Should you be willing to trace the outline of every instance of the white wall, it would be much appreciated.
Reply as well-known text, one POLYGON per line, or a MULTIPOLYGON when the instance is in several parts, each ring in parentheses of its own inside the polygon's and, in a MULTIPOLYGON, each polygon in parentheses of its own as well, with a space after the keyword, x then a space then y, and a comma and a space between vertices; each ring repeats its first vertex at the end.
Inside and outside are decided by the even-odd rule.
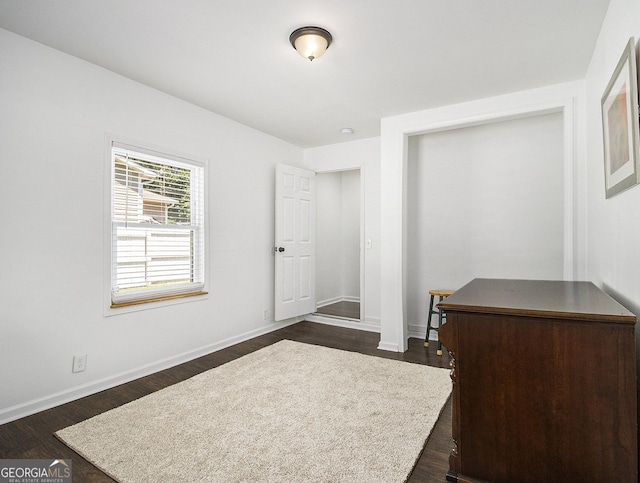
MULTIPOLYGON (((630 37, 640 38, 640 3, 636 0, 612 0, 586 76, 587 120, 587 182, 588 194, 587 201, 588 223, 588 274, 590 279, 640 317, 640 186, 636 186, 610 199, 605 199, 601 107, 600 100, 630 37)), ((640 374, 640 358, 636 358, 639 364, 638 369, 640 374)), ((636 329, 637 341, 640 330, 636 329)))
POLYGON ((339 172, 319 173, 316 178, 317 198, 316 255, 316 299, 319 306, 344 300, 359 301, 360 295, 360 170, 349 170, 339 172))
POLYGON ((0 294, 0 422, 11 419, 182 361, 282 325, 273 323, 273 281, 274 171, 276 162, 302 166, 303 150, 72 57, 0 29, 0 158, 3 186, 0 194, 4 225, 0 235, 0 294), (210 270, 209 296, 174 305, 107 317, 103 316, 103 294, 109 290, 103 270, 103 218, 106 212, 103 191, 107 185, 104 174, 106 132, 178 152, 208 159, 209 191, 209 231, 207 256, 210 270), (71 372, 73 354, 87 354, 87 371, 75 374, 71 372), (267 308, 269 317, 263 320, 263 309, 267 308))
POLYGON ((308 149, 304 153, 304 164, 306 168, 320 172, 360 169, 364 180, 363 184, 361 206, 363 213, 363 238, 371 241, 371 247, 363 249, 362 256, 364 271, 364 278, 361 282, 363 297, 361 301, 361 311, 364 321, 369 328, 378 328, 380 323, 380 145, 380 138, 375 138, 361 140, 308 149))
POLYGON ((409 138, 407 174, 407 314, 410 333, 425 335, 428 307, 428 291, 432 289, 457 289, 475 278, 563 279, 564 214, 562 209, 564 196, 562 113, 544 115, 413 136, 409 138))

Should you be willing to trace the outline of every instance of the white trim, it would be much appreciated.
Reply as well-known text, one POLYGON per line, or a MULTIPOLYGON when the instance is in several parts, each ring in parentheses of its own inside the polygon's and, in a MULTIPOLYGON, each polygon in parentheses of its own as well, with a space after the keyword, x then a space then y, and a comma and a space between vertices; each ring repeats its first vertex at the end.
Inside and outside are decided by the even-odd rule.
MULTIPOLYGON (((419 338, 424 339, 426 332, 426 325, 414 324, 408 323, 408 334, 409 338, 419 338)), ((430 335, 430 340, 438 340, 434 338, 436 333, 432 331, 430 335)))
MULTIPOLYGON (((408 323, 408 338, 416 338, 424 340, 427 328, 426 324, 422 325, 423 324, 416 324, 408 323)), ((438 335, 436 331, 431 331, 429 338, 430 341, 438 341, 438 335)))
POLYGON ((316 307, 319 308, 323 307, 337 303, 344 302, 349 302, 360 303, 360 299, 358 297, 346 296, 339 296, 317 302, 316 307))
POLYGON ((343 301, 343 297, 334 297, 332 298, 320 301, 319 300, 316 304, 316 308, 321 308, 326 306, 329 305, 343 301))
POLYGON ((381 334, 380 349, 403 352, 407 350, 409 337, 406 313, 405 283, 406 273, 406 209, 406 179, 409 136, 558 112, 563 113, 564 145, 564 252, 563 273, 566 280, 573 280, 578 270, 576 259, 577 206, 576 195, 576 142, 581 125, 577 121, 576 109, 584 96, 584 85, 580 82, 574 82, 424 111, 382 119, 381 127, 381 334))
POLYGON ((377 348, 381 350, 384 350, 394 352, 406 352, 400 350, 400 346, 397 344, 395 344, 387 342, 383 342, 381 341, 378 346, 377 348))
POLYGON ((299 317, 280 322, 270 324, 218 342, 152 363, 108 377, 26 402, 0 410, 0 425, 19 419, 99 392, 178 365, 218 351, 231 346, 303 321, 304 317, 299 317))
POLYGON ((351 296, 344 296, 341 301, 348 302, 360 303, 360 299, 359 297, 351 296))
POLYGON ((374 323, 369 323, 356 320, 315 314, 310 314, 305 317, 305 321, 320 323, 327 325, 353 329, 366 331, 380 333, 380 327, 374 323))

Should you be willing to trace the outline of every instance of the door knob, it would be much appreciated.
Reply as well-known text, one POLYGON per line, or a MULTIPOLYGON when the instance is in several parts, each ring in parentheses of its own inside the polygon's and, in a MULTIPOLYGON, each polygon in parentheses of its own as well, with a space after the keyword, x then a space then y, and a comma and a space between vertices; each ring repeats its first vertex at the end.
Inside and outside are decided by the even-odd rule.
POLYGON ((285 250, 285 248, 283 247, 279 247, 278 250, 280 252, 284 252, 285 250))

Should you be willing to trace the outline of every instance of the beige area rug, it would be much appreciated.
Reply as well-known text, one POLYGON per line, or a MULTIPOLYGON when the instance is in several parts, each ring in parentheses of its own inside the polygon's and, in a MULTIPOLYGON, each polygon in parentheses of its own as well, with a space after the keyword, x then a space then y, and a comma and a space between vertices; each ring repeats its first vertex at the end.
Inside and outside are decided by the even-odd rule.
POLYGON ((184 381, 57 432, 58 438, 110 476, 121 482, 401 482, 407 479, 451 391, 451 381, 447 370, 284 340, 184 381))

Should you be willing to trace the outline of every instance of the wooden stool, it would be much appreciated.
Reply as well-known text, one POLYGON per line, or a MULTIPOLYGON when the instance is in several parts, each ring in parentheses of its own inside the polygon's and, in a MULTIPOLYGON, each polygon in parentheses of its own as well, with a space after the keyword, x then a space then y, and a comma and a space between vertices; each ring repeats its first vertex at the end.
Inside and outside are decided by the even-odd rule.
MULTIPOLYGON (((429 336, 431 331, 435 331, 437 333, 443 322, 443 318, 447 318, 443 314, 441 310, 434 310, 434 297, 439 296, 438 303, 455 292, 451 290, 429 290, 430 298, 427 329, 425 338, 424 347, 429 347, 429 336), (438 327, 432 326, 431 319, 434 314, 438 314, 438 327)), ((438 341, 437 355, 442 355, 442 346, 439 340, 438 341)))

